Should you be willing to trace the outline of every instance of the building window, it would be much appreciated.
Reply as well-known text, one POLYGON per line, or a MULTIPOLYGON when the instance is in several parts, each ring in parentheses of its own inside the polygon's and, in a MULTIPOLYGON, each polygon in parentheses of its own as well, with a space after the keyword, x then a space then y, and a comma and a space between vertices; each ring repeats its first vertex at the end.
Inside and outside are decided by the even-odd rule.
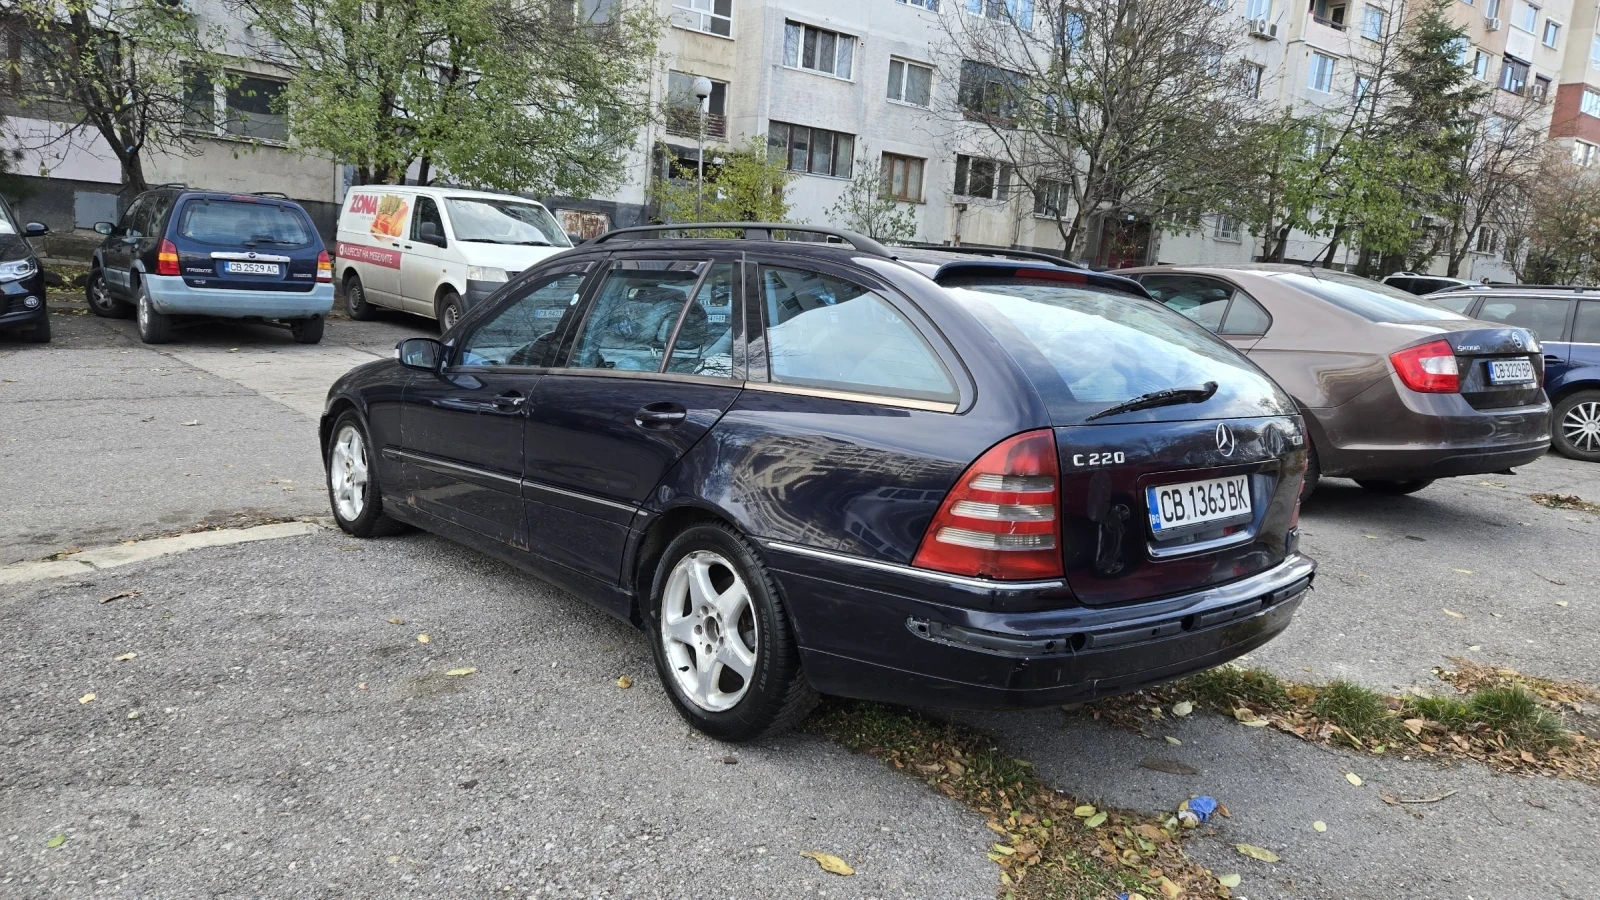
POLYGON ((1592 89, 1585 89, 1580 102, 1580 111, 1584 114, 1595 117, 1600 118, 1600 92, 1592 89))
POLYGON ((1584 168, 1592 167, 1600 153, 1600 147, 1594 144, 1578 140, 1573 144, 1573 162, 1584 168))
POLYGON ((1010 120, 1016 118, 1024 77, 1019 73, 1011 72, 991 65, 963 59, 960 79, 959 100, 962 109, 968 114, 1010 120))
POLYGON ((674 0, 671 16, 672 25, 687 29, 731 38, 731 8, 732 0, 674 0))
POLYGON ((783 154, 786 169, 796 172, 845 178, 853 175, 854 135, 774 121, 770 123, 768 136, 769 154, 783 154))
POLYGON ((1532 96, 1535 100, 1544 101, 1549 97, 1549 93, 1552 82, 1550 78, 1543 76, 1536 76, 1532 92, 1532 96))
POLYGON ((1386 12, 1378 6, 1366 5, 1363 11, 1361 26, 1361 33, 1364 38, 1376 41, 1380 40, 1384 37, 1387 16, 1386 12))
POLYGON ((1318 52, 1312 52, 1309 85, 1310 89, 1325 93, 1331 92, 1336 60, 1332 57, 1318 52))
POLYGON ((1591 45, 1590 67, 1595 69, 1600 70, 1600 33, 1593 38, 1591 45))
POLYGON ((1489 66, 1489 55, 1481 51, 1475 51, 1473 66, 1473 76, 1479 80, 1486 80, 1489 66))
POLYGON ((1230 241, 1240 241, 1239 223, 1236 218, 1220 214, 1216 219, 1213 235, 1217 240, 1230 241))
POLYGON ((1371 78, 1362 75, 1358 75, 1355 80, 1355 86, 1353 98, 1355 103, 1359 106, 1367 97, 1371 88, 1371 78))
POLYGON ((938 0, 897 0, 897 2, 907 5, 913 6, 937 12, 939 8, 939 4, 938 0))
POLYGON ((1271 0, 1247 0, 1245 7, 1245 17, 1250 20, 1266 20, 1270 18, 1271 12, 1271 0))
POLYGON ((1542 40, 1543 44, 1547 47, 1554 48, 1558 46, 1561 24, 1553 20, 1546 19, 1542 40))
POLYGON ((1068 207, 1069 187, 1068 182, 1052 179, 1040 179, 1035 186, 1033 215, 1044 218, 1060 219, 1068 207))
POLYGON ((1480 227, 1475 236, 1475 253, 1491 254, 1497 251, 1499 247, 1499 235, 1497 230, 1485 227, 1480 227))
POLYGON ((216 136, 230 136, 263 142, 284 143, 288 141, 288 124, 283 105, 283 94, 287 83, 278 80, 253 76, 235 75, 221 88, 205 73, 193 73, 184 85, 184 127, 191 132, 216 136))
POLYGON ((1540 11, 1540 7, 1524 2, 1518 10, 1518 19, 1514 24, 1522 30, 1531 33, 1535 32, 1540 11))
POLYGON ((888 153, 883 153, 881 166, 884 195, 907 202, 921 202, 923 198, 923 177, 925 165, 925 159, 888 153))
POLYGON ((921 107, 929 107, 931 103, 931 83, 933 75, 933 68, 898 58, 891 58, 890 62, 887 95, 888 99, 921 107))
POLYGON ((1503 61, 1502 75, 1499 88, 1515 94, 1521 94, 1525 90, 1529 73, 1529 66, 1512 58, 1508 57, 1503 61))
POLYGON ((784 52, 784 65, 791 67, 805 69, 849 80, 852 72, 855 43, 854 37, 789 21, 786 25, 784 52))
MULTIPOLYGON (((665 104, 665 123, 668 134, 689 137, 699 136, 701 103, 693 92, 693 82, 696 76, 691 73, 669 71, 665 104)), ((728 83, 712 80, 710 94, 705 103, 705 137, 723 141, 727 134, 726 104, 728 83)))
POLYGON ((1487 0, 1485 11, 1486 18, 1494 19, 1499 17, 1501 6, 1501 0, 1487 0))
POLYGON ((961 196, 1003 200, 1009 197, 1010 189, 1011 167, 993 160, 963 155, 957 155, 954 194, 961 196))
POLYGON ((999 20, 1007 20, 1013 22, 1022 29, 1031 29, 1033 16, 1033 0, 966 0, 967 11, 972 15, 999 20))
POLYGON ((1253 63, 1245 63, 1241 70, 1242 85, 1245 95, 1252 100, 1260 97, 1262 84, 1264 79, 1264 66, 1253 63))

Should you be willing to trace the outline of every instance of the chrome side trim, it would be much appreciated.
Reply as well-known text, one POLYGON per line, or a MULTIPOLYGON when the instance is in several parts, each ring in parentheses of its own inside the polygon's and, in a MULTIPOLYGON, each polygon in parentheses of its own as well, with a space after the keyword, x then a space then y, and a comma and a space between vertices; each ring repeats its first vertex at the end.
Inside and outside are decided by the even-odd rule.
POLYGON ((472 479, 487 480, 514 490, 522 483, 520 479, 491 471, 447 461, 405 450, 397 450, 394 458, 427 468, 472 479))
POLYGON ((591 495, 559 488, 529 480, 521 480, 522 488, 549 493, 565 497, 589 502, 627 512, 631 514, 638 512, 638 507, 601 498, 591 495))
POLYGON ((756 382, 746 381, 742 387, 749 390, 869 403, 876 405, 945 413, 955 413, 959 406, 955 403, 926 401, 888 396, 768 382, 756 382))
POLYGON ((970 588, 986 590, 1023 591, 1064 588, 1066 583, 1061 579, 1009 582, 960 576, 875 560, 778 541, 761 541, 767 548, 893 574, 970 588))
POLYGON ((210 258, 220 260, 249 261, 283 263, 292 262, 292 257, 285 255, 258 253, 234 252, 223 252, 219 251, 209 253, 210 258))

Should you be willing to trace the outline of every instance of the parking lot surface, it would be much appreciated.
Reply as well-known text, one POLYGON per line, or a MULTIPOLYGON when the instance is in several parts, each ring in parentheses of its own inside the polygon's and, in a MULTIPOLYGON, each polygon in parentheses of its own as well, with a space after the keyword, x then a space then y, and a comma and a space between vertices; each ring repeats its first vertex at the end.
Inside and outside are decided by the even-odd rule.
MULTIPOLYGON (((312 536, 206 549, 88 575, 0 587, 8 663, 0 672, 6 727, 0 762, 0 896, 131 896, 992 897, 998 884, 982 819, 904 775, 805 732, 735 749, 697 736, 675 715, 656 681, 643 636, 562 591, 423 533, 363 542, 328 530, 312 536), (858 870, 848 880, 822 872, 802 851, 837 853, 858 870)), ((1204 792, 1231 809, 1188 844, 1190 854, 1218 872, 1241 872, 1243 898, 1590 898, 1600 863, 1600 792, 1583 783, 1331 749, 1201 712, 1145 737, 1056 709, 1024 713, 946 714, 979 727, 1065 792, 1112 806, 1156 812, 1204 792), (1233 852, 1236 841, 1274 849, 1283 861, 1259 864, 1233 852), (1177 776, 1138 765, 1152 755, 1186 764, 1197 773, 1177 776), (1439 801, 1391 806, 1380 793, 1401 797, 1439 801)), ((0 564, 220 522, 326 514, 313 417, 332 377, 432 324, 395 315, 368 323, 330 321, 325 345, 301 348, 270 327, 206 326, 161 349, 140 346, 127 323, 78 316, 66 306, 50 346, 0 345, 0 461, 12 479, 0 500, 0 564)), ((1288 631, 1246 660, 1294 681, 1350 680, 1388 693, 1449 691, 1431 671, 1456 656, 1554 679, 1599 684, 1596 547, 1600 516, 1533 503, 1541 491, 1600 499, 1600 470, 1555 456, 1509 474, 1443 481, 1409 498, 1380 497, 1330 478, 1304 511, 1304 548, 1322 564, 1317 587, 1288 631)))

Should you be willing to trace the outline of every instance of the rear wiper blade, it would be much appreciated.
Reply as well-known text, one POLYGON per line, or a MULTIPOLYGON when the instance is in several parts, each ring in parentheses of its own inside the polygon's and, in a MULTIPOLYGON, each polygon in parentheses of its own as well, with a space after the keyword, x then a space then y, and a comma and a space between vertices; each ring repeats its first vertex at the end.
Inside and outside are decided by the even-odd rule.
POLYGON ((1085 417, 1086 422, 1121 413, 1178 404, 1203 402, 1211 398, 1219 389, 1216 381, 1208 381, 1200 386, 1169 389, 1146 393, 1085 417))

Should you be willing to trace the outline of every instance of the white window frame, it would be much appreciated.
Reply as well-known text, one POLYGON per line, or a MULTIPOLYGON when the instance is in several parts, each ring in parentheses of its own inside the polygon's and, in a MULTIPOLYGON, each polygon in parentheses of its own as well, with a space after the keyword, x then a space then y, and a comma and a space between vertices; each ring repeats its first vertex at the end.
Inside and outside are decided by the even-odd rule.
POLYGON ((1272 0, 1247 0, 1245 14, 1246 20, 1270 20, 1272 0))
POLYGON ((1247 61, 1243 65, 1241 73, 1243 85, 1246 95, 1250 99, 1259 99, 1261 95, 1261 90, 1265 77, 1265 66, 1261 64, 1247 61))
POLYGON ((1600 91, 1590 88, 1585 88, 1580 99, 1580 113, 1593 117, 1600 118, 1600 91))
MULTIPOLYGON (((285 138, 257 137, 232 131, 229 126, 233 119, 231 108, 228 104, 229 85, 224 80, 211 79, 213 105, 210 126, 198 128, 185 125, 184 130, 191 134, 231 141, 240 141, 268 146, 284 147, 289 144, 292 125, 286 113, 284 124, 285 138)), ((228 70, 228 77, 235 79, 252 79, 277 84, 281 90, 287 90, 289 81, 274 75, 238 70, 228 70)))
POLYGON ((1532 35, 1536 32, 1539 15, 1542 10, 1540 6, 1522 0, 1522 6, 1518 9, 1519 21, 1512 22, 1513 26, 1532 35))
POLYGON ((1321 93, 1331 93, 1336 71, 1337 58, 1317 51, 1312 51, 1311 58, 1309 89, 1321 93), (1326 79, 1319 78, 1319 74, 1326 74, 1326 79), (1326 63, 1325 71, 1322 63, 1326 63))
POLYGON ((1070 185, 1064 180, 1042 178, 1037 182, 1034 194, 1033 217, 1055 221, 1059 220, 1065 215, 1070 199, 1070 185), (1050 206, 1053 200, 1054 206, 1050 206))
POLYGON ((698 33, 732 39, 732 4, 730 0, 728 15, 715 13, 716 0, 674 0, 672 5, 671 24, 675 27, 698 33), (727 22, 728 34, 723 34, 713 30, 713 23, 718 20, 727 22), (699 26, 687 24, 679 19, 698 20, 699 26))
POLYGON ((1485 12, 1485 17, 1491 19, 1499 17, 1501 9, 1501 0, 1487 0, 1485 12))
POLYGON ((971 179, 971 167, 974 162, 988 163, 994 167, 992 190, 991 194, 974 194, 962 192, 963 185, 953 185, 952 192, 953 197, 1008 202, 1011 196, 1011 184, 1013 169, 1011 165, 992 158, 968 154, 957 154, 955 174, 960 176, 960 161, 963 157, 968 160, 967 169, 967 183, 964 187, 970 191, 971 179))
POLYGON ((1241 242, 1239 221, 1234 217, 1218 214, 1215 219, 1212 236, 1216 240, 1228 242, 1241 242))
POLYGON ((1013 22, 1022 30, 1031 31, 1033 26, 1035 0, 955 0, 963 3, 966 12, 974 17, 1013 22), (1027 21, 1017 21, 1022 17, 1027 21))
POLYGON ((1474 77, 1481 81, 1486 81, 1489 69, 1490 55, 1481 50, 1476 50, 1473 65, 1473 73, 1474 77))
POLYGON ((1365 101, 1372 88, 1372 78, 1358 73, 1355 78, 1353 97, 1353 102, 1358 106, 1365 101))
POLYGON ((1548 48, 1557 48, 1560 44, 1560 34, 1563 24, 1551 18, 1546 18, 1545 25, 1541 38, 1541 43, 1548 48))
POLYGON ((1573 146, 1573 162, 1581 167, 1588 168, 1592 167, 1600 156, 1600 146, 1580 139, 1575 139, 1573 146))
POLYGON ((860 41, 857 36, 793 20, 785 20, 785 31, 783 64, 785 68, 852 82, 857 68, 857 58, 860 41), (831 69, 814 68, 803 65, 806 35, 808 31, 817 33, 818 49, 820 54, 821 34, 834 35, 835 51, 831 69), (839 63, 842 49, 847 43, 850 48, 849 73, 845 75, 838 74, 839 63), (796 46, 794 60, 790 62, 788 39, 791 29, 799 29, 799 42, 796 46))
POLYGON ((1363 38, 1374 41, 1381 41, 1387 28, 1388 13, 1381 7, 1370 3, 1363 6, 1360 28, 1360 32, 1363 38))
MULTIPOLYGON (((891 94, 886 95, 887 102, 923 109, 931 108, 935 67, 928 64, 897 56, 890 56, 890 78, 893 80, 895 64, 901 64, 901 70, 898 85, 900 97, 896 97, 891 94), (928 71, 929 98, 927 103, 918 103, 905 99, 909 73, 911 67, 917 67, 928 71)), ((893 89, 894 85, 891 80, 889 90, 893 89)))
POLYGON ((898 3, 927 10, 933 12, 939 11, 939 0, 896 0, 898 3))
POLYGON ((1600 71, 1600 34, 1597 34, 1592 38, 1590 60, 1589 67, 1600 71))

